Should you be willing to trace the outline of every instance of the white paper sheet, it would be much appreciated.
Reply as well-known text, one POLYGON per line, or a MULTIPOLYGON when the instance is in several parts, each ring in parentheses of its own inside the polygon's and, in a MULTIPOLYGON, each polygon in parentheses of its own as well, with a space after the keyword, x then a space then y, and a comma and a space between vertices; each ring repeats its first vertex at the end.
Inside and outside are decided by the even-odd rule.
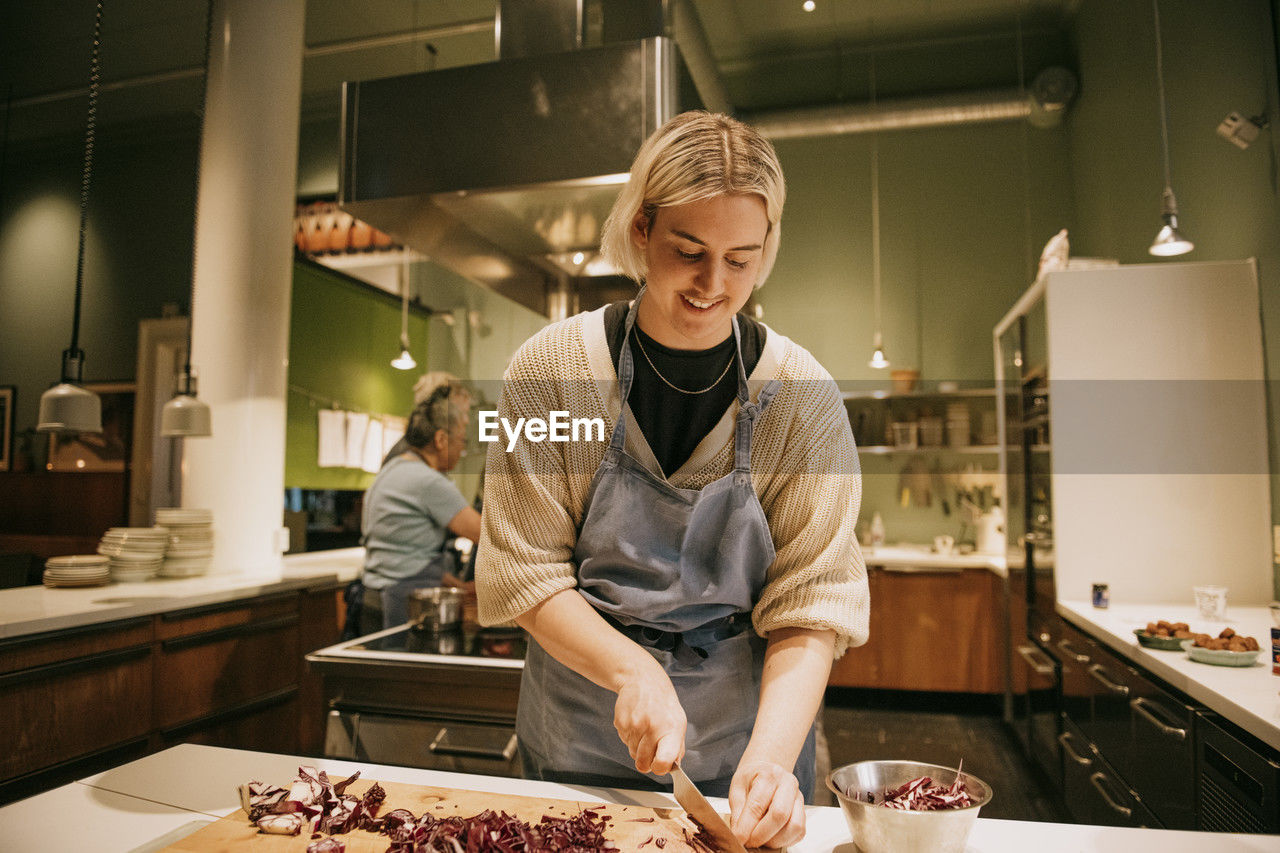
POLYGON ((318 450, 317 465, 322 468, 335 467, 343 467, 346 463, 346 412, 333 409, 320 409, 318 413, 318 450))
POLYGON ((369 473, 376 473, 380 469, 383 456, 383 427, 381 419, 375 417, 368 420, 365 433, 360 468, 369 473))
POLYGON ((382 453, 384 458, 404 435, 407 428, 407 418, 386 415, 382 417, 382 453))
POLYGON ((346 412, 345 467, 358 469, 363 468, 365 437, 370 421, 369 415, 362 413, 346 412))

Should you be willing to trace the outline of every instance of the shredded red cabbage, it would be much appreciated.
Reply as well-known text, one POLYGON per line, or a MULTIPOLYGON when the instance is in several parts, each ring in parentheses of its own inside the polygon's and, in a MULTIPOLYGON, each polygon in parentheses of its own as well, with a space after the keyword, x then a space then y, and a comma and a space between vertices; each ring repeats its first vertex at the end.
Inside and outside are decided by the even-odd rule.
MULTIPOLYGON (((604 835, 611 818, 599 813, 599 807, 588 808, 577 814, 558 818, 545 814, 535 826, 507 813, 488 810, 469 818, 457 817, 439 818, 427 812, 420 817, 401 807, 378 817, 378 812, 386 797, 386 791, 376 782, 361 798, 343 793, 359 773, 336 785, 330 782, 325 772, 301 766, 298 778, 288 790, 251 782, 241 787, 242 806, 262 832, 285 832, 298 835, 305 825, 314 833, 341 834, 358 828, 388 836, 390 843, 387 853, 585 853, 618 849, 604 835)), ((307 853, 344 853, 345 844, 330 837, 312 842, 307 853)), ((655 845, 661 849, 666 840, 658 838, 655 845)))
MULTIPOLYGON (((929 776, 918 777, 895 789, 886 790, 879 805, 894 809, 912 811, 926 811, 962 808, 972 806, 972 800, 963 786, 962 775, 958 769, 955 781, 949 786, 935 785, 929 776)), ((865 796, 865 801, 876 805, 876 795, 869 791, 865 796)))

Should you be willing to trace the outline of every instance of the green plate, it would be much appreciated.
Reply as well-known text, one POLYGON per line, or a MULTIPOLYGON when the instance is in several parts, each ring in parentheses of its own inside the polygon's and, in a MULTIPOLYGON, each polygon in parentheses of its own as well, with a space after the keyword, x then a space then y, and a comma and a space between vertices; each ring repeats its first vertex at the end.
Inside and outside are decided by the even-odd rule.
POLYGON ((1244 667, 1252 666, 1261 652, 1261 649, 1253 651, 1237 651, 1208 649, 1194 646, 1194 640, 1188 639, 1181 641, 1189 657, 1193 660, 1203 663, 1221 666, 1244 667))
POLYGON ((1162 650, 1178 651, 1182 649, 1183 639, 1168 637, 1162 637, 1150 635, 1143 629, 1139 628, 1133 630, 1140 644, 1145 647, 1162 650))

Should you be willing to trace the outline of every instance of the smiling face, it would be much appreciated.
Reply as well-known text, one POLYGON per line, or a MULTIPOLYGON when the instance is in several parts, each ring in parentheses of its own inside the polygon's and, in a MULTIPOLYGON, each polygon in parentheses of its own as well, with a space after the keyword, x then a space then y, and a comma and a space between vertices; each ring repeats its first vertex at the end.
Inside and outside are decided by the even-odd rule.
POLYGON ((711 348, 731 334, 733 316, 744 306, 759 278, 768 223, 764 199, 754 194, 716 196, 691 203, 659 208, 650 222, 641 214, 632 221, 631 238, 647 260, 646 294, 640 305, 637 321, 641 329, 659 343, 675 349, 698 350, 711 348))

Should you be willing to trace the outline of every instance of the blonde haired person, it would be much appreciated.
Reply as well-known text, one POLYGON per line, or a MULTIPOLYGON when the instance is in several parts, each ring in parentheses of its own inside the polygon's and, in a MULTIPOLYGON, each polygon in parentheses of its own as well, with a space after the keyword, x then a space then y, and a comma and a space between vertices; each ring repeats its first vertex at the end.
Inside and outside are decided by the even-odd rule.
POLYGON ((506 370, 499 417, 544 417, 553 409, 606 421, 606 442, 526 442, 489 449, 477 578, 481 622, 515 620, 531 634, 516 720, 524 772, 534 778, 622 787, 664 787, 676 761, 707 791, 730 799, 733 832, 749 846, 783 847, 804 837, 804 797, 814 785, 813 723, 835 655, 866 640, 868 605, 865 566, 854 535, 861 484, 847 415, 830 375, 797 344, 739 312, 776 259, 785 188, 773 146, 753 129, 727 116, 696 112, 674 117, 643 144, 604 231, 603 251, 642 285, 636 298, 552 324, 523 344, 506 370))

